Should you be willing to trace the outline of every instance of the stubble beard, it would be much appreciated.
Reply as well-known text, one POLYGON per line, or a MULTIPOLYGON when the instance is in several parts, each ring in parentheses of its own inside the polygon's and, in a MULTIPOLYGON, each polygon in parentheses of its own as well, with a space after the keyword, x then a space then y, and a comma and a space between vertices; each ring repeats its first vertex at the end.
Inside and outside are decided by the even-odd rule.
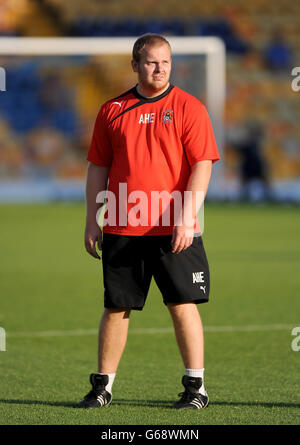
POLYGON ((160 81, 155 81, 155 79, 154 78, 152 82, 139 81, 140 86, 146 91, 150 92, 151 93, 159 93, 161 90, 162 92, 166 90, 169 84, 169 78, 164 78, 160 81))

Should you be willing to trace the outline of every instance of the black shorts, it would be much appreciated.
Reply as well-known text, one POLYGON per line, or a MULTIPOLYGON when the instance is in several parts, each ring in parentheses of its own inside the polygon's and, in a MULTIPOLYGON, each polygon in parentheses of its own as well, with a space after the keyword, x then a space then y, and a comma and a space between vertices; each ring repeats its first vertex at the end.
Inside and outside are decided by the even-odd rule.
POLYGON ((203 303, 208 301, 210 284, 208 263, 201 235, 194 237, 192 245, 185 250, 177 254, 172 252, 171 242, 172 236, 128 236, 103 233, 102 256, 104 287, 104 307, 109 308, 129 308, 139 310, 143 309, 149 289, 151 280, 153 276, 163 298, 164 303, 183 303, 188 302, 203 303))

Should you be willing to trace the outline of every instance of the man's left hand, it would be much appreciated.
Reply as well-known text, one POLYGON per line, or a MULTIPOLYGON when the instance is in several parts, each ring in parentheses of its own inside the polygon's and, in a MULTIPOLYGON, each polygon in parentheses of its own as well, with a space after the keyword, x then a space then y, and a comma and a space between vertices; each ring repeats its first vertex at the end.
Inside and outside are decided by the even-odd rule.
POLYGON ((172 248, 172 253, 179 253, 184 250, 185 250, 192 244, 194 235, 194 229, 183 225, 179 226, 175 226, 171 242, 172 248))

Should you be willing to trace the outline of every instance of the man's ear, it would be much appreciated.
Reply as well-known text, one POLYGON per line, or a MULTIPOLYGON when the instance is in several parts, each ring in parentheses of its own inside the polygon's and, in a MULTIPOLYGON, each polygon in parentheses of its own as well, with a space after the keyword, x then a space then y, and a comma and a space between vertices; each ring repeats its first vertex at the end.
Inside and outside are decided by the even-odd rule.
POLYGON ((133 59, 131 60, 131 64, 133 71, 134 72, 138 72, 138 62, 137 62, 133 59))

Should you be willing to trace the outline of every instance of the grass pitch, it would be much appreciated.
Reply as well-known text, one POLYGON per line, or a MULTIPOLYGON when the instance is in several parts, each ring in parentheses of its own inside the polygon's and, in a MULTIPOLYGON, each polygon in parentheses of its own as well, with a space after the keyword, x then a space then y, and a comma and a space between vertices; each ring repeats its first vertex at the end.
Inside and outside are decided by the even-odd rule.
POLYGON ((103 305, 101 263, 85 254, 83 236, 85 213, 84 204, 47 204, 43 205, 1 205, 0 326, 6 330, 6 351, 0 351, 0 425, 228 425, 298 425, 300 404, 299 383, 300 351, 292 351, 292 328, 300 325, 299 308, 300 269, 299 208, 293 207, 206 204, 204 241, 211 270, 211 302, 198 306, 205 329, 205 385, 210 397, 210 405, 206 410, 174 411, 169 408, 183 388, 180 383, 184 370, 177 347, 170 316, 153 281, 145 308, 142 312, 132 312, 128 340, 113 387, 113 405, 99 410, 81 410, 74 407, 89 390, 89 374, 96 371, 97 329, 103 305))

